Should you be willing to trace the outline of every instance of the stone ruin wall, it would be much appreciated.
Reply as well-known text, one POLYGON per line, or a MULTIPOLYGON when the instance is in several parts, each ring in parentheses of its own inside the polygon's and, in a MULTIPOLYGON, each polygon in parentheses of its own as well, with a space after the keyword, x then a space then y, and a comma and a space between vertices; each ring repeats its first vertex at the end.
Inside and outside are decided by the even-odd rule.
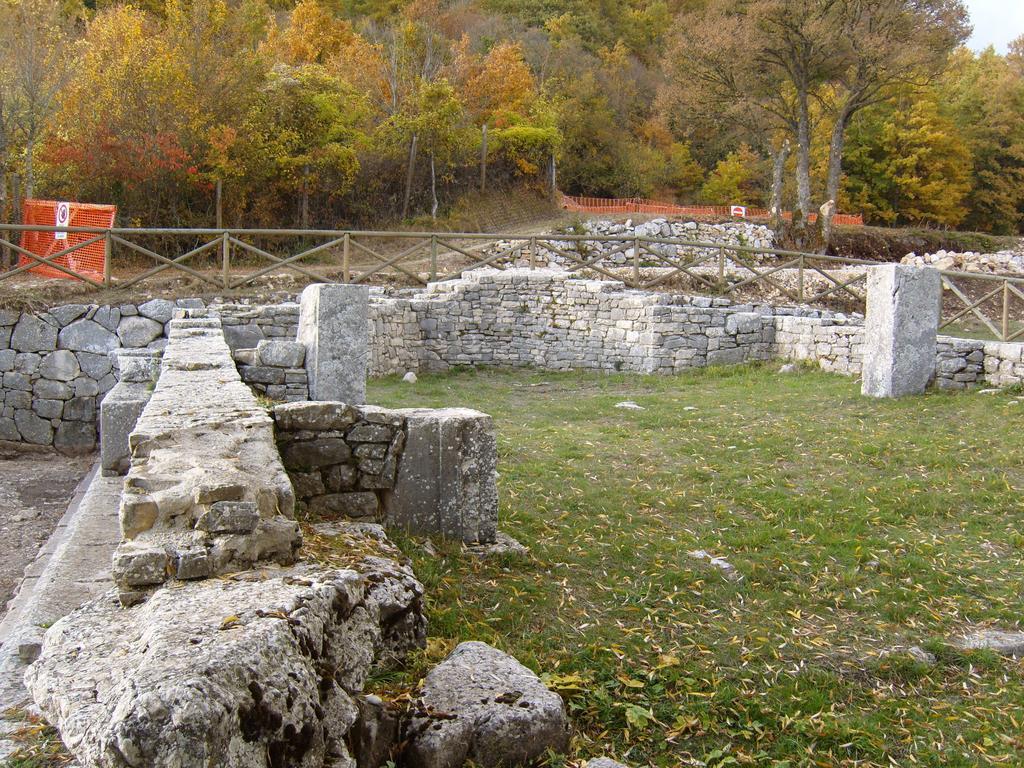
MULTIPOLYGON (((561 272, 512 270, 474 272, 460 280, 435 284, 422 291, 370 292, 371 372, 372 376, 442 370, 461 365, 531 366, 554 370, 582 369, 647 373, 670 373, 704 365, 776 358, 817 362, 826 371, 849 375, 861 373, 862 318, 804 308, 731 303, 727 300, 630 291, 617 282, 576 279, 561 272)), ((204 306, 200 299, 174 301, 159 300, 115 306, 66 305, 40 313, 0 312, 0 439, 53 446, 70 453, 95 449, 98 403, 119 381, 117 350, 163 350, 171 317, 176 308, 204 306)), ((215 306, 242 378, 256 393, 278 401, 303 401, 309 396, 303 349, 295 343, 300 305, 290 301, 269 305, 219 304, 215 306)), ((936 378, 940 387, 963 388, 975 385, 1007 386, 1024 382, 1024 344, 939 337, 936 378)))

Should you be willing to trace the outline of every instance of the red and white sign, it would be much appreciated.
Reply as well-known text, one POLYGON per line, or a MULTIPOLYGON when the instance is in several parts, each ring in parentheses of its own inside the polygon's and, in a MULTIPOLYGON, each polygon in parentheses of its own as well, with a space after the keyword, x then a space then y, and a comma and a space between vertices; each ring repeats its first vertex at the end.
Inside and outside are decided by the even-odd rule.
POLYGON ((730 212, 731 216, 736 217, 745 218, 747 214, 747 210, 745 206, 735 205, 731 205, 730 212))
MULTIPOLYGON (((70 223, 70 203, 66 202, 57 202, 55 209, 55 227, 67 227, 70 223)), ((65 231, 56 231, 54 234, 54 240, 67 240, 69 234, 65 231)))

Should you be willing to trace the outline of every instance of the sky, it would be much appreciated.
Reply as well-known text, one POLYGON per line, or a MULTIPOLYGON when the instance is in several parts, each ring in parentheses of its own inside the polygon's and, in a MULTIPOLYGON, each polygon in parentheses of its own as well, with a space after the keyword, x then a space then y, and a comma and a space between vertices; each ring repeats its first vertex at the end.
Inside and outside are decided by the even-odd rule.
POLYGON ((975 51, 980 51, 990 45, 994 46, 997 52, 1003 54, 1007 52, 1009 42, 1024 33, 1024 0, 965 0, 974 28, 973 34, 967 45, 975 51))

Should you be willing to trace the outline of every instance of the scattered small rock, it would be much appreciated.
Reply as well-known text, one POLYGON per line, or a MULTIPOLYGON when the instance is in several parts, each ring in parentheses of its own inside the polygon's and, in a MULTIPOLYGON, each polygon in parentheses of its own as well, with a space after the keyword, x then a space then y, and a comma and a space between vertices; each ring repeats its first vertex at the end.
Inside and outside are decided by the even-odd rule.
POLYGON ((998 394, 1001 390, 997 388, 988 388, 982 389, 977 391, 977 394, 983 395, 987 395, 998 394))
POLYGON ((482 558, 505 555, 512 555, 525 556, 529 554, 529 549, 511 536, 499 530, 496 535, 496 539, 493 543, 485 544, 467 545, 467 550, 473 555, 482 558))
POLYGON ((708 561, 710 565, 720 570, 727 579, 731 581, 740 581, 742 576, 731 563, 722 558, 714 556, 704 550, 696 550, 688 552, 688 555, 693 558, 708 561))
POLYGON ((624 764, 606 757, 602 757, 597 759, 589 760, 586 764, 586 768, 629 768, 624 764))
POLYGON ((418 380, 417 376, 414 372, 410 371, 403 376, 402 382, 411 384, 415 384, 418 380))
POLYGON ((930 665, 936 663, 936 657, 932 654, 919 646, 916 645, 907 647, 901 646, 896 646, 884 650, 879 653, 879 658, 883 658, 889 656, 899 654, 904 654, 921 663, 930 665))
POLYGON ((778 372, 781 374, 789 374, 796 373, 798 369, 797 365, 792 363, 788 363, 781 366, 778 372))
POLYGON ((645 408, 632 401, 624 401, 616 404, 615 406, 616 408, 632 410, 645 410, 645 408))
POLYGON ((967 634, 953 641, 954 646, 963 650, 971 650, 988 649, 1005 656, 1020 657, 1024 656, 1024 631, 1009 631, 994 629, 982 629, 967 634))

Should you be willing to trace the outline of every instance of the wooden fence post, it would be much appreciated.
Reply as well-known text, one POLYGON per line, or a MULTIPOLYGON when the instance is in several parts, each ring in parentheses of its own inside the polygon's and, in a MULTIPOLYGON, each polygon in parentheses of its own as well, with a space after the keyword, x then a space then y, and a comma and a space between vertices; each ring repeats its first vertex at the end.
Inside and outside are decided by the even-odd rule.
POLYGON ((104 234, 104 255, 103 282, 106 287, 111 287, 112 283, 112 236, 109 230, 104 234))
POLYGON ((350 262, 350 233, 345 233, 343 237, 342 265, 343 275, 343 283, 351 283, 350 262))
POLYGON ((230 250, 231 252, 230 236, 228 232, 224 231, 222 235, 222 243, 221 247, 222 253, 222 282, 224 289, 230 289, 230 250))

